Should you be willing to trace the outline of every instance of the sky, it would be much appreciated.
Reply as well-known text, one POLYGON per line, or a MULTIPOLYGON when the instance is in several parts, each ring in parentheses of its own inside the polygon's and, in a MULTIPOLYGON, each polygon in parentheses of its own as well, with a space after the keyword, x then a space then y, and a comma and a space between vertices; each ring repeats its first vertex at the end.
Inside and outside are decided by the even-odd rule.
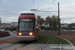
MULTIPOLYGON (((58 1, 60 5, 60 13, 61 23, 75 23, 75 0, 6 0, 0 0, 0 14, 1 22, 4 23, 18 22, 18 17, 19 17, 21 13, 32 13, 31 10, 32 9, 37 9, 39 11, 58 11, 58 1), (34 1, 34 5, 33 2, 33 1, 34 1)), ((56 16, 59 14, 56 12, 37 12, 35 13, 37 17, 39 14, 41 17, 45 19, 47 16, 57 15, 56 16)))

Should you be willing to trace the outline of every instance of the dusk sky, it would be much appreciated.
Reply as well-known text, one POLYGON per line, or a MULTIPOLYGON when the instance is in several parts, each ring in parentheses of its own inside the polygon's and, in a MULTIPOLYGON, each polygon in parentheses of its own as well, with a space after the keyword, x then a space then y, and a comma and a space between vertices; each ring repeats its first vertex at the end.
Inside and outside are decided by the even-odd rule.
MULTIPOLYGON (((0 14, 1 22, 4 23, 18 22, 18 18, 21 12, 22 13, 30 13, 31 11, 29 10, 35 8, 36 9, 40 11, 58 11, 58 1, 60 4, 60 14, 61 22, 64 23, 75 23, 75 0, 34 0, 34 8, 33 6, 33 0, 0 0, 0 14), (53 4, 52 5, 52 3, 53 3, 53 4)), ((47 12, 37 12, 35 13, 37 17, 37 15, 39 15, 43 18, 47 17, 48 16, 56 15, 57 17, 58 13, 56 12, 51 12, 53 13, 47 12)))

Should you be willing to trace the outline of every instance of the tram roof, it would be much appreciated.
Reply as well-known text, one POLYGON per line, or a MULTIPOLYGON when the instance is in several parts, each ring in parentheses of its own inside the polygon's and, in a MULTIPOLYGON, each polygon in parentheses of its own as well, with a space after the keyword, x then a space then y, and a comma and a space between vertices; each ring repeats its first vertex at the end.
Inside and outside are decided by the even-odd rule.
POLYGON ((21 13, 19 17, 20 18, 29 18, 36 19, 35 14, 33 13, 21 13))
POLYGON ((19 15, 36 15, 33 13, 22 13, 19 15))

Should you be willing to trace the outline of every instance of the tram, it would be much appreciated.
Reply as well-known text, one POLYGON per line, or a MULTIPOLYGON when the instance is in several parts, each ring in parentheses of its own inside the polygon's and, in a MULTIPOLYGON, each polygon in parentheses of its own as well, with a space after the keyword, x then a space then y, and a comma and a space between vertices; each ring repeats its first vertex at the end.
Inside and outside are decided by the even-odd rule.
POLYGON ((39 29, 38 24, 38 19, 37 21, 36 17, 34 13, 21 13, 18 19, 18 25, 17 38, 19 41, 28 41, 37 40, 39 37, 39 31, 38 33, 39 29))

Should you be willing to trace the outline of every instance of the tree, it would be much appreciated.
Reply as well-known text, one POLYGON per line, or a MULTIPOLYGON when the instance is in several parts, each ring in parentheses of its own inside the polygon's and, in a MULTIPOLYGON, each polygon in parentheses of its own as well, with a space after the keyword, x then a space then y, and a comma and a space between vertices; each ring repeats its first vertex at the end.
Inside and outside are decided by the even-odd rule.
POLYGON ((53 15, 52 17, 51 15, 52 22, 52 26, 55 31, 57 29, 58 21, 58 16, 53 15))
POLYGON ((75 30, 75 24, 73 23, 72 23, 68 25, 69 30, 75 30))
POLYGON ((43 25, 41 24, 49 25, 49 28, 46 28, 51 30, 54 29, 52 30, 57 30, 58 22, 58 16, 52 15, 54 16, 49 17, 51 16, 47 16, 44 21, 43 17, 42 19, 41 16, 37 16, 37 18, 39 22, 40 27, 43 25))
POLYGON ((72 24, 69 24, 68 27, 70 31, 72 27, 72 24))
POLYGON ((52 15, 54 16, 49 17, 48 15, 45 19, 45 24, 48 25, 49 23, 49 27, 54 30, 57 30, 58 20, 58 16, 52 15))
POLYGON ((37 18, 39 22, 38 22, 40 27, 41 25, 42 27, 43 22, 44 24, 44 20, 45 19, 41 18, 41 16, 37 16, 37 18))
POLYGON ((45 24, 48 25, 48 23, 50 28, 52 24, 52 21, 50 17, 48 15, 45 19, 45 24))

